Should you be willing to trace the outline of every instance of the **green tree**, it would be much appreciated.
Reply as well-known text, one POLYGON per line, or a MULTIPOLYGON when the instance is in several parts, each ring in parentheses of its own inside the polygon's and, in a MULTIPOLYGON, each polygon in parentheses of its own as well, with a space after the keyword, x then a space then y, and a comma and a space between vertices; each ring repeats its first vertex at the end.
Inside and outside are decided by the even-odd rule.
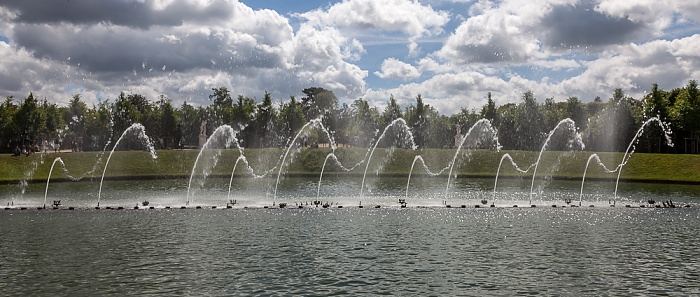
POLYGON ((19 137, 16 132, 18 130, 15 126, 14 119, 17 112, 19 108, 14 102, 14 97, 9 95, 1 105, 0 103, 0 150, 7 152, 11 151, 15 146, 20 144, 19 141, 19 137))
POLYGON ((332 91, 317 87, 312 87, 301 90, 305 95, 301 100, 301 104, 304 114, 307 119, 314 119, 320 116, 326 116, 331 114, 337 108, 338 100, 332 91))
POLYGON ((497 108, 500 120, 497 127, 499 135, 499 141, 503 148, 510 150, 519 149, 518 145, 519 139, 519 134, 517 130, 518 110, 518 106, 514 103, 508 103, 497 108))
POLYGON ((523 102, 518 107, 517 123, 516 130, 518 137, 516 144, 516 149, 529 150, 539 150, 542 145, 544 138, 544 119, 532 91, 526 91, 522 98, 523 102))
POLYGON ((14 117, 15 128, 17 129, 17 133, 19 137, 19 141, 28 145, 37 143, 37 138, 40 132, 42 132, 46 124, 46 114, 41 110, 37 100, 36 100, 31 92, 29 95, 20 106, 14 117))
POLYGON ((70 99, 68 106, 68 113, 65 114, 64 121, 68 124, 68 128, 71 136, 83 137, 85 134, 85 126, 86 116, 88 112, 88 108, 86 104, 81 100, 80 94, 76 94, 70 99))
POLYGON ((58 130, 63 128, 65 124, 63 119, 61 110, 56 103, 49 104, 47 100, 44 100, 41 107, 46 115, 46 123, 44 128, 42 139, 48 141, 56 136, 58 130))
POLYGON ((401 109, 394 97, 393 95, 390 95, 389 101, 382 115, 382 121, 381 126, 383 127, 389 124, 393 121, 397 119, 402 117, 402 114, 401 109))
POLYGON ((106 149, 107 145, 111 143, 112 137, 114 133, 112 125, 112 113, 109 101, 105 100, 98 103, 99 104, 91 109, 88 109, 85 118, 85 133, 83 149, 86 150, 101 150, 106 149))
POLYGON ((369 102, 360 98, 361 99, 354 100, 350 107, 351 121, 347 134, 352 138, 351 144, 358 146, 365 147, 369 146, 377 129, 377 118, 379 117, 378 112, 376 109, 369 106, 369 102))
POLYGON ((162 148, 172 148, 176 146, 180 138, 181 134, 179 129, 180 121, 178 111, 174 108, 170 99, 162 95, 157 103, 158 108, 159 128, 157 129, 162 148))
POLYGON ((225 124, 234 125, 233 100, 231 96, 230 91, 225 87, 220 87, 218 88, 212 88, 213 94, 209 95, 209 99, 214 101, 211 107, 211 113, 208 124, 209 126, 216 127, 225 124))
MULTIPOLYGON (((112 136, 115 138, 120 136, 123 131, 124 131, 133 124, 138 122, 140 116, 138 110, 133 106, 131 102, 123 92, 121 92, 114 104, 112 108, 112 114, 114 135, 112 136)), ((112 141, 116 141, 118 139, 112 139, 112 141)))
POLYGON ((566 102, 565 118, 569 118, 575 121, 576 125, 582 130, 586 130, 588 123, 588 111, 585 107, 583 103, 576 97, 569 97, 566 102))
POLYGON ((676 139, 682 138, 682 144, 678 143, 683 147, 682 151, 686 153, 696 153, 700 152, 700 146, 698 138, 700 134, 700 100, 697 81, 691 80, 685 88, 679 92, 678 96, 670 112, 671 120, 673 124, 675 134, 678 135, 676 139))
POLYGON ((426 143, 426 130, 428 122, 427 115, 428 117, 426 105, 423 102, 422 96, 419 93, 416 97, 416 106, 412 105, 407 108, 406 114, 408 125, 412 128, 415 144, 419 147, 424 147, 426 143))
POLYGON ((495 103, 496 102, 492 99, 492 95, 490 91, 487 94, 487 101, 486 105, 482 108, 481 113, 481 117, 490 120, 494 126, 498 126, 498 116, 497 109, 495 103))
POLYGON ((200 107, 200 109, 196 109, 191 105, 184 101, 179 111, 180 115, 180 121, 178 127, 181 137, 181 138, 177 141, 180 147, 189 146, 198 146, 198 137, 201 123, 204 119, 205 110, 200 107))
POLYGON ((249 146, 260 147, 267 147, 273 145, 276 138, 275 124, 277 117, 277 112, 272 103, 271 94, 266 91, 265 92, 263 99, 256 107, 255 115, 253 119, 252 136, 248 142, 249 146))
POLYGON ((306 122, 303 111, 299 103, 297 103, 295 96, 290 96, 290 101, 281 105, 280 112, 279 121, 277 125, 280 128, 281 138, 290 140, 306 122))

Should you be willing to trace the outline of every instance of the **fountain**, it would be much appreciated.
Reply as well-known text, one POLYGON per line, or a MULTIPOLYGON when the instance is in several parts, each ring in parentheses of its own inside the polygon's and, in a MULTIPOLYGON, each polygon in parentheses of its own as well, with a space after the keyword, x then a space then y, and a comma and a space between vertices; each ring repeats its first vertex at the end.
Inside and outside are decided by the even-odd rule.
POLYGON ((370 164, 370 162, 375 151, 381 140, 383 140, 389 129, 395 126, 398 126, 402 128, 404 133, 408 136, 406 140, 411 142, 409 143, 411 150, 416 150, 417 146, 414 141, 413 133, 409 129, 405 120, 400 118, 394 120, 385 128, 372 147, 366 162, 366 167, 363 175, 362 182, 360 190, 360 196, 363 196, 363 192, 365 185, 366 177, 370 164))
POLYGON ((146 135, 144 126, 138 123, 135 123, 125 130, 120 137, 119 137, 107 158, 100 181, 97 204, 96 208, 100 208, 100 201, 103 183, 105 174, 112 156, 115 150, 123 139, 130 133, 132 132, 136 133, 136 136, 142 143, 146 148, 150 154, 153 160, 157 159, 157 155, 149 137, 146 135))
POLYGON ((308 123, 304 125, 291 141, 288 146, 283 156, 280 164, 274 191, 273 197, 276 197, 281 175, 287 158, 291 150, 296 143, 300 136, 307 132, 311 128, 316 127, 320 128, 326 137, 329 142, 332 152, 334 152, 337 148, 335 141, 328 130, 324 127, 322 122, 322 118, 318 118, 308 122, 308 123))
POLYGON ((533 164, 532 164, 527 168, 524 170, 519 167, 514 161, 510 154, 506 153, 500 159, 498 167, 494 181, 494 186, 492 198, 493 199, 492 203, 495 203, 491 205, 495 205, 496 195, 496 189, 501 168, 504 160, 507 159, 509 160, 511 164, 518 172, 522 173, 526 173, 535 165, 533 164))
POLYGON ((582 202, 583 190, 586 176, 589 166, 589 165, 592 160, 596 160, 597 164, 603 168, 606 173, 613 173, 621 168, 619 165, 615 170, 611 170, 606 167, 602 162, 597 154, 596 155, 595 153, 590 155, 586 163, 585 169, 583 175, 581 185, 581 189, 579 197, 579 206, 581 206, 582 202))
MULTIPOLYGON (((447 180, 447 183, 445 192, 445 196, 447 199, 450 184, 450 180, 458 156, 462 148, 467 140, 472 134, 475 128, 482 127, 489 134, 476 134, 482 137, 486 137, 485 142, 493 142, 486 147, 491 147, 495 146, 496 151, 500 150, 500 144, 498 143, 498 139, 496 130, 491 126, 490 120, 486 119, 481 119, 474 124, 469 130, 462 140, 457 148, 452 160, 448 166, 450 169, 447 180)), ((483 145, 479 140, 477 143, 478 146, 483 145)))
MULTIPOLYGON (((504 165, 508 161, 515 171, 523 174, 528 173, 534 168, 530 182, 529 203, 531 207, 535 193, 534 183, 537 178, 538 167, 545 167, 544 154, 545 150, 552 150, 559 147, 573 148, 583 147, 574 122, 569 119, 562 120, 549 132, 538 154, 535 162, 526 167, 520 167, 509 153, 501 154, 498 164, 494 164, 495 172, 491 193, 481 190, 472 191, 474 187, 470 185, 470 194, 451 197, 460 201, 448 204, 450 186, 456 176, 455 171, 459 168, 458 163, 461 157, 467 156, 471 159, 478 148, 496 148, 493 154, 497 154, 500 149, 498 135, 489 120, 481 119, 471 126, 465 137, 457 139, 454 151, 450 150, 434 151, 441 154, 445 152, 450 154, 436 159, 448 163, 443 167, 441 163, 438 170, 431 169, 426 160, 431 160, 440 155, 431 155, 432 149, 422 150, 420 154, 411 154, 412 162, 408 164, 408 149, 414 151, 418 148, 413 140, 413 135, 406 122, 400 118, 394 120, 382 130, 367 148, 356 148, 352 156, 363 156, 358 162, 353 161, 352 166, 347 166, 341 161, 346 152, 345 148, 339 149, 331 131, 318 118, 307 122, 288 142, 278 155, 262 157, 258 156, 258 160, 278 160, 271 169, 257 171, 252 167, 257 165, 250 157, 256 155, 258 151, 245 151, 238 137, 240 132, 227 125, 218 126, 197 152, 189 174, 185 203, 185 208, 194 202, 195 191, 197 187, 193 185, 197 176, 201 176, 200 189, 221 158, 223 149, 231 149, 238 152, 231 156, 231 168, 230 176, 227 180, 227 194, 224 202, 213 207, 225 206, 224 209, 233 208, 243 205, 247 207, 261 207, 265 205, 247 202, 245 197, 235 195, 234 176, 244 170, 246 178, 254 179, 267 184, 265 195, 273 198, 272 205, 281 208, 289 209, 290 201, 279 201, 278 190, 285 188, 289 185, 280 182, 293 162, 302 162, 295 160, 295 155, 304 150, 298 143, 303 136, 316 134, 327 139, 330 151, 318 156, 308 155, 318 159, 310 162, 319 162, 320 170, 317 178, 313 172, 300 175, 301 179, 307 179, 313 175, 316 179, 313 191, 314 201, 320 201, 317 205, 331 207, 334 203, 320 202, 325 200, 321 192, 321 185, 330 172, 334 174, 355 171, 360 165, 365 164, 365 170, 342 175, 351 177, 357 173, 356 182, 360 182, 359 175, 362 171, 362 176, 359 195, 344 197, 343 203, 355 203, 363 197, 365 189, 370 190, 375 201, 370 202, 369 206, 393 206, 398 196, 405 202, 410 196, 412 183, 415 188, 417 176, 416 170, 420 169, 425 178, 433 178, 447 173, 447 182, 443 192, 435 182, 422 183, 419 197, 430 200, 441 196, 444 206, 464 206, 471 205, 476 208, 488 205, 495 207, 500 198, 497 191, 499 179, 504 165), (405 167, 406 173, 387 172, 381 179, 368 184, 367 174, 373 165, 377 167, 377 175, 388 165, 393 169, 405 167), (405 187, 401 187, 401 194, 396 194, 397 180, 404 177, 405 187), (408 148, 404 155, 394 153, 401 145, 408 148), (385 157, 379 158, 379 147, 387 146, 385 157), (399 137, 390 137, 391 133, 399 134, 399 137), (320 161, 321 156, 325 156, 321 166, 320 161), (556 138, 564 142, 555 142, 556 138), (386 141, 393 140, 392 144, 386 141)), ((608 173, 618 172, 615 194, 617 198, 617 186, 619 182, 619 171, 626 165, 634 151, 634 147, 645 128, 651 123, 659 123, 665 131, 667 140, 671 145, 669 134, 659 119, 655 117, 648 120, 639 128, 620 164, 611 170, 602 163, 598 154, 590 154, 582 173, 581 185, 577 192, 579 199, 578 207, 582 205, 584 189, 589 169, 594 161, 608 173)), ((145 146, 152 159, 158 158, 149 138, 145 133, 145 127, 139 124, 134 124, 125 130, 117 140, 109 153, 99 180, 99 189, 97 193, 97 206, 98 210, 102 204, 101 195, 107 170, 115 151, 119 149, 125 138, 134 137, 145 146)), ((45 209, 49 202, 48 198, 49 186, 56 166, 60 166, 70 181, 80 181, 85 175, 76 177, 68 171, 64 157, 56 157, 47 169, 48 175, 43 193, 43 204, 40 209, 45 209)), ((147 197, 136 197, 138 202, 135 208, 132 203, 129 208, 139 209, 144 208, 151 209, 163 204, 163 200, 175 200, 183 196, 169 197, 157 194, 147 197)), ((563 193, 554 192, 558 200, 566 202, 567 206, 574 207, 570 202, 576 199, 563 193)), ((335 183, 346 189, 354 187, 352 179, 340 179, 335 183)), ((411 206, 420 207, 436 206, 429 202, 425 204, 418 199, 418 203, 412 201, 411 206)), ((308 192, 312 192, 309 187, 296 184, 292 187, 308 192)), ((557 160, 553 170, 559 170, 558 166, 562 159, 560 155, 557 160)), ((73 201, 64 199, 59 205, 69 204, 73 201)), ((95 164, 87 174, 95 170, 100 164, 95 164)), ((485 149, 477 154, 492 154, 485 149)), ((106 151, 106 147, 99 156, 98 162, 106 151)), ((178 156, 187 155, 186 151, 182 151, 178 156)), ((173 190, 180 186, 167 186, 173 190)), ((246 183, 245 178, 236 179, 246 183)), ((408 203, 398 203, 405 207, 408 203)), ((117 209, 111 204, 110 209, 117 209)), ((490 156, 484 160, 491 160, 490 156)))
POLYGON ((211 169, 215 167, 221 154, 221 147, 228 148, 232 145, 235 145, 239 152, 239 156, 243 156, 243 149, 240 145, 236 136, 238 132, 234 131, 232 127, 228 125, 223 125, 216 128, 214 132, 210 135, 199 151, 191 171, 187 189, 186 205, 189 205, 191 201, 190 196, 191 185, 195 174, 195 170, 204 152, 216 148, 215 155, 210 159, 214 160, 210 166, 204 166, 202 169, 202 175, 204 180, 211 173, 211 169), (221 137, 223 137, 223 144, 219 143, 221 141, 221 137))
POLYGON ((575 144, 579 145, 583 150, 584 146, 580 134, 576 131, 576 127, 574 121, 568 118, 567 118, 560 121, 549 133, 539 153, 537 160, 534 165, 533 175, 531 184, 530 193, 530 200, 529 202, 532 206, 532 198, 534 191, 534 182, 536 177, 538 166, 541 160, 542 155, 548 146, 555 132, 563 126, 569 129, 568 130, 574 134, 573 140, 570 138, 568 143, 569 149, 575 144))
POLYGON ((619 182, 620 176, 623 168, 627 163, 631 157, 635 150, 635 144, 637 143, 638 139, 643 133, 646 126, 651 123, 654 122, 658 123, 664 134, 665 139, 668 146, 673 147, 673 143, 670 137, 671 132, 667 125, 661 121, 658 117, 652 117, 644 122, 635 134, 633 138, 630 142, 626 150, 622 160, 618 167, 618 173, 616 181, 614 196, 616 201, 617 197, 617 193, 619 182))

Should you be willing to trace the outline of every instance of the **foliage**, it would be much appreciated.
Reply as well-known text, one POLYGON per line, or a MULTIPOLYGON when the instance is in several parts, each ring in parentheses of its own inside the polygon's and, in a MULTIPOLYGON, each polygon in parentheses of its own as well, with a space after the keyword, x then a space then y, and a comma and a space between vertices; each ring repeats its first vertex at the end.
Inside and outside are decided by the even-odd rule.
MULTIPOLYGON (((404 118, 419 149, 454 147, 457 133, 463 135, 481 118, 489 119, 498 132, 499 141, 503 149, 539 151, 548 133, 564 118, 572 119, 583 138, 587 150, 624 152, 638 129, 651 117, 658 117, 669 124, 673 133, 674 147, 666 146, 664 136, 659 128, 649 124, 635 145, 635 150, 641 152, 678 153, 700 153, 700 99, 697 82, 691 79, 685 87, 666 91, 653 84, 648 94, 639 100, 627 96, 622 89, 616 89, 607 101, 597 98, 585 103, 575 96, 559 102, 550 97, 539 103, 532 91, 523 92, 520 102, 497 105, 491 93, 487 93, 483 107, 462 108, 455 115, 443 116, 418 93, 413 103, 402 108, 392 94, 388 99, 387 105, 382 109, 361 98, 339 106, 338 100, 332 91, 319 87, 312 87, 301 90, 304 95, 299 101, 293 95, 286 101, 274 103, 271 93, 265 92, 261 100, 241 95, 234 97, 227 87, 212 88, 210 106, 194 106, 185 102, 176 107, 170 98, 162 96, 153 101, 140 94, 121 94, 112 100, 102 100, 89 108, 79 93, 71 97, 67 105, 50 104, 46 98, 39 102, 31 92, 23 101, 10 96, 0 103, 0 151, 9 152, 16 146, 40 144, 43 139, 64 141, 62 148, 68 148, 67 142, 82 137, 84 141, 83 150, 102 150, 109 147, 133 123, 142 123, 157 148, 198 147, 201 123, 206 122, 206 136, 210 135, 220 125, 229 125, 239 132, 239 138, 245 148, 264 148, 288 146, 292 137, 310 120, 320 118, 335 140, 344 146, 367 147, 378 142, 379 135, 394 121, 400 118, 404 118)), ((386 129, 385 140, 378 143, 379 147, 407 147, 405 126, 386 129)), ((323 142, 327 141, 320 131, 309 131, 309 141, 323 142)), ((130 148, 127 140, 123 149, 130 148)))

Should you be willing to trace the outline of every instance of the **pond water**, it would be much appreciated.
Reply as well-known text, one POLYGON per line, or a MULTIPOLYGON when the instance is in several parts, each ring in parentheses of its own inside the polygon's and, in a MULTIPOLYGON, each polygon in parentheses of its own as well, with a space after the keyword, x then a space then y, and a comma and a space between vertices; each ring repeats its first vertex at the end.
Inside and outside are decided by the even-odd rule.
MULTIPOLYGON (((193 181, 188 198, 187 179, 104 181, 99 206, 132 207, 147 199, 156 208, 186 206, 189 199, 191 205, 225 207, 229 200, 236 200, 238 207, 261 207, 283 202, 293 205, 298 203, 305 204, 317 199, 321 201, 346 206, 365 205, 398 206, 398 199, 406 199, 408 206, 459 206, 463 205, 474 206, 485 200, 490 204, 502 207, 537 205, 548 206, 552 204, 565 205, 564 200, 569 199, 572 205, 591 206, 607 206, 613 203, 619 206, 630 205, 636 206, 645 204, 651 199, 660 203, 667 200, 683 203, 693 203, 700 198, 700 186, 694 185, 653 184, 643 183, 620 183, 618 197, 614 196, 615 182, 586 182, 581 196, 581 181, 536 181, 534 195, 530 195, 531 178, 527 177, 512 179, 500 178, 494 194, 494 179, 473 179, 461 178, 453 180, 446 194, 446 178, 413 178, 407 188, 407 178, 368 178, 364 192, 360 195, 362 178, 344 178, 324 177, 319 188, 319 178, 286 178, 281 180, 276 197, 274 196, 275 178, 237 178, 232 181, 229 195, 229 178, 213 178, 193 181)), ((23 207, 34 208, 43 206, 45 199, 48 207, 53 200, 60 200, 64 207, 91 208, 97 206, 100 183, 97 179, 92 181, 70 182, 57 182, 49 184, 48 191, 45 183, 32 183, 24 187, 14 184, 0 186, 0 204, 14 208, 23 207)))
MULTIPOLYGON (((30 185, 22 196, 17 193, 17 185, 0 186, 0 196, 15 204, 10 210, 0 210, 0 291, 6 296, 251 295, 288 295, 321 296, 337 295, 498 296, 536 295, 593 296, 620 295, 700 295, 700 261, 698 257, 700 214, 698 187, 688 186, 622 184, 617 207, 608 206, 614 183, 587 183, 582 208, 565 207, 562 197, 578 198, 581 185, 574 182, 552 182, 538 192, 534 208, 528 207, 530 180, 500 180, 494 207, 473 208, 482 199, 493 200, 493 180, 458 180, 447 197, 442 179, 420 179, 405 198, 405 183, 388 179, 372 183, 372 191, 359 198, 359 181, 332 178, 322 184, 320 200, 336 202, 345 208, 261 208, 284 201, 293 205, 315 199, 318 186, 316 179, 285 179, 277 198, 271 197, 266 181, 238 183, 232 198, 239 201, 234 209, 163 208, 185 204, 187 190, 182 181, 106 181, 102 198, 105 205, 131 206, 148 199, 157 209, 94 210, 98 183, 52 183, 48 199, 62 199, 62 210, 36 210, 43 202, 44 186, 30 185), (649 199, 672 200, 679 205, 691 204, 689 208, 639 208, 649 199), (398 197, 407 199, 408 208, 398 208, 398 197), (443 200, 454 205, 466 204, 468 208, 444 207, 443 200)), ((210 180, 192 194, 196 205, 226 205, 229 180, 210 180)))

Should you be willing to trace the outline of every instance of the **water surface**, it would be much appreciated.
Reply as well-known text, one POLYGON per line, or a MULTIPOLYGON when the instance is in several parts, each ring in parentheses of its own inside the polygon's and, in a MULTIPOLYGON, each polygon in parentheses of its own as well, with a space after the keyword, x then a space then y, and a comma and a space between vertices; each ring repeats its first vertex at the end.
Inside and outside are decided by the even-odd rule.
POLYGON ((700 295, 697 230, 700 225, 700 208, 661 209, 612 207, 578 208, 397 208, 345 208, 341 209, 249 209, 33 210, 0 210, 0 273, 3 277, 0 288, 5 296, 175 295, 293 295, 316 296, 341 295, 451 295, 462 296, 545 295, 594 296, 617 295, 700 295))

